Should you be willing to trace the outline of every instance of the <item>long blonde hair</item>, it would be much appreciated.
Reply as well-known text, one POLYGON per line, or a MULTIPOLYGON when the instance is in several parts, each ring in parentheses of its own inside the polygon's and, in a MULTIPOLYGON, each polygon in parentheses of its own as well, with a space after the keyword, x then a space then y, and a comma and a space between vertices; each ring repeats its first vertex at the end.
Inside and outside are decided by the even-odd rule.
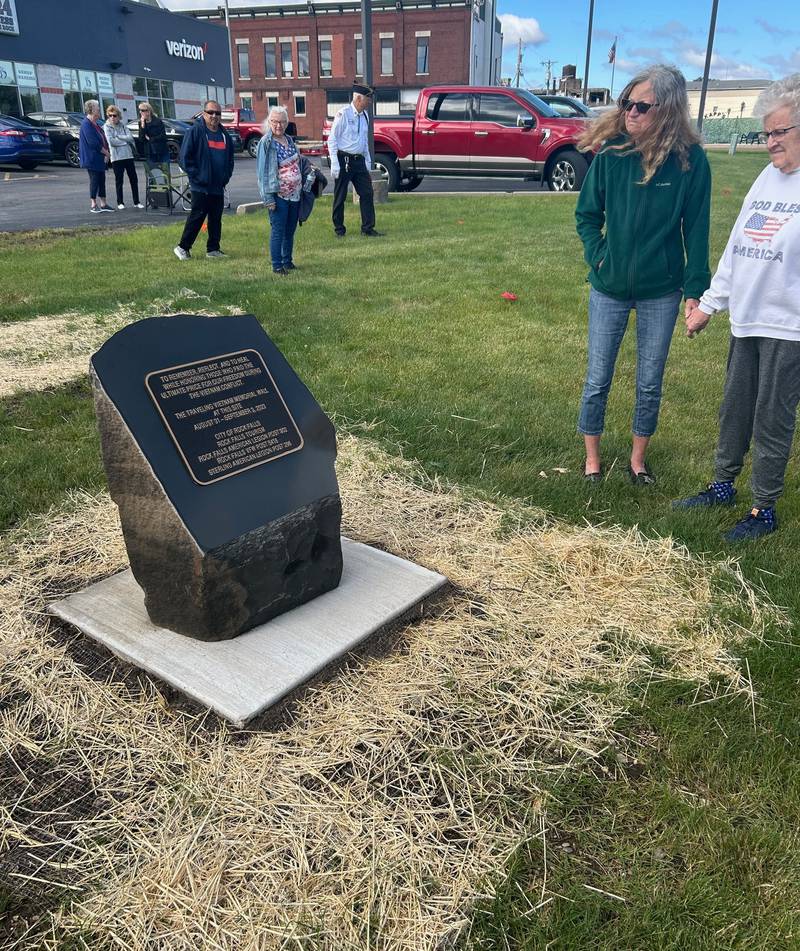
POLYGON ((616 150, 622 153, 637 152, 641 155, 643 174, 642 184, 649 182, 666 160, 670 153, 675 153, 684 172, 689 168, 688 156, 691 146, 701 141, 701 137, 692 124, 689 114, 686 83, 682 74, 674 67, 659 64, 645 68, 632 79, 621 92, 618 102, 628 99, 636 86, 646 82, 651 84, 658 107, 654 114, 654 121, 634 142, 628 137, 625 124, 625 113, 621 108, 608 112, 588 124, 578 143, 578 147, 584 151, 606 148, 616 150), (626 141, 612 145, 606 143, 624 134, 626 141))

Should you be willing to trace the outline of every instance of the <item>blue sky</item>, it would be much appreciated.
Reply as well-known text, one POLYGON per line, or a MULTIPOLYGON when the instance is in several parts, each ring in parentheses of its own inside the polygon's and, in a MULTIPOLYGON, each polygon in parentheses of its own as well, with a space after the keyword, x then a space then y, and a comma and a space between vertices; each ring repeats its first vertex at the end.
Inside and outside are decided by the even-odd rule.
MULTIPOLYGON (((615 94, 641 66, 663 61, 678 66, 689 80, 702 76, 711 9, 711 0, 669 0, 668 4, 649 0, 596 0, 589 80, 591 86, 611 86, 611 70, 607 52, 618 35, 614 90, 615 94)), ((775 79, 800 70, 800 3, 796 0, 786 0, 770 5, 753 0, 720 0, 711 76, 720 79, 775 79)), ((527 86, 538 87, 545 83, 543 60, 556 60, 552 73, 559 77, 564 64, 576 64, 578 76, 584 75, 589 0, 548 2, 536 5, 520 0, 499 0, 498 12, 504 26, 503 77, 514 77, 519 39, 523 39, 523 71, 527 86)), ((163 6, 176 11, 204 7, 219 8, 224 0, 162 0, 163 6)), ((248 0, 229 0, 231 6, 249 5, 248 0)))
MULTIPOLYGON (((589 75, 590 86, 611 86, 611 69, 607 53, 618 35, 614 91, 615 95, 641 66, 661 61, 678 66, 689 81, 702 76, 711 11, 711 0, 672 0, 668 3, 649 3, 645 0, 595 0, 592 47, 589 75)), ((770 5, 751 0, 719 0, 711 77, 721 79, 775 79, 800 70, 800 2, 790 0, 770 5)), ((581 0, 577 3, 547 3, 538 7, 520 0, 499 0, 498 12, 504 28, 503 77, 514 77, 519 37, 523 42, 523 72, 528 86, 537 87, 545 82, 544 60, 556 60, 552 73, 560 77, 563 64, 576 64, 578 77, 584 73, 589 0, 581 0)))

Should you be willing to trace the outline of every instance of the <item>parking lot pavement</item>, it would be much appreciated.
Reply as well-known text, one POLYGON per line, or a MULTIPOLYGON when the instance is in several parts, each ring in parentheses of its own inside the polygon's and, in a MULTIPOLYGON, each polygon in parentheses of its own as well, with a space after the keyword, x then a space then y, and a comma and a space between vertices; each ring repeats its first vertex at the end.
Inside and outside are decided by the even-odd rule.
MULTIPOLYGON (((116 211, 116 207, 113 171, 105 175, 108 205, 115 209, 113 214, 89 214, 88 177, 85 170, 72 168, 63 163, 42 164, 35 171, 25 172, 15 166, 0 166, 0 231, 20 231, 47 228, 72 228, 82 226, 93 228, 132 227, 144 224, 163 224, 174 222, 185 214, 179 209, 172 216, 133 208, 127 178, 124 185, 125 211, 116 211)), ((423 181, 416 192, 463 192, 486 191, 500 192, 541 190, 541 184, 515 180, 476 178, 431 178, 423 181)), ((238 205, 259 200, 254 159, 238 155, 229 190, 232 214, 238 205)), ((142 201, 144 196, 144 168, 142 163, 137 163, 142 201)), ((330 180, 330 169, 322 167, 326 177, 330 180)), ((332 192, 332 180, 326 192, 332 192)))

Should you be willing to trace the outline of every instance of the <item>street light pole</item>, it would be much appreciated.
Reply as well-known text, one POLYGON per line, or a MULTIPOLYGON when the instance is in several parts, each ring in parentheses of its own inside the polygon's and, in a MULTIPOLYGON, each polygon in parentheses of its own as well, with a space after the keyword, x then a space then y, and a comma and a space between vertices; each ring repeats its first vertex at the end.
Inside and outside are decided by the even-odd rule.
MULTIPOLYGON (((232 100, 231 107, 236 109, 235 96, 235 85, 233 59, 233 45, 230 27, 229 16, 229 5, 228 0, 224 0, 225 17, 225 21, 228 38, 229 61, 230 65, 231 88, 232 100)), ((224 108, 224 102, 222 105, 224 108)))
MULTIPOLYGON (((361 24, 362 40, 363 78, 364 84, 372 89, 373 83, 372 42, 371 11, 371 0, 362 0, 361 7, 361 24)), ((368 99, 367 111, 368 117, 368 139, 370 156, 374 159, 374 130, 373 126, 374 112, 372 100, 368 99)))
POLYGON ((718 4, 718 0, 712 0, 712 8, 703 77, 702 82, 697 125, 698 131, 702 131, 704 113, 706 97, 714 39, 718 4))
POLYGON ((584 75, 584 81, 582 101, 588 104, 589 74, 589 70, 591 47, 594 4, 594 0, 590 0, 586 57, 584 75))

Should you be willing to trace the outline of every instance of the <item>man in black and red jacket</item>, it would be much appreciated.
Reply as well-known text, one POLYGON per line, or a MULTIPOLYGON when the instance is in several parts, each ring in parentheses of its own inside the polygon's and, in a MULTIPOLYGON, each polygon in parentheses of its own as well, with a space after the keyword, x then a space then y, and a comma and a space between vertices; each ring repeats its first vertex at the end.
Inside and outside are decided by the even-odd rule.
POLYGON ((191 248, 206 218, 208 222, 207 258, 225 257, 220 248, 225 187, 232 176, 234 164, 234 152, 232 140, 221 124, 221 106, 216 101, 207 101, 202 116, 194 123, 183 139, 179 161, 188 176, 191 189, 192 205, 179 244, 173 251, 181 261, 191 258, 191 248))

